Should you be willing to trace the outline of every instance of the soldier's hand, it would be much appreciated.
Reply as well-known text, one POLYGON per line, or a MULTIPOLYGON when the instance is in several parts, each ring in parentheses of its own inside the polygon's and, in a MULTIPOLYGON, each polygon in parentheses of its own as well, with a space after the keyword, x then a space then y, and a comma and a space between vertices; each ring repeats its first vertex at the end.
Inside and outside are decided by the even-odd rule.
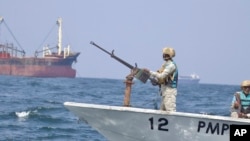
POLYGON ((238 109, 240 105, 238 104, 240 103, 236 102, 234 104, 234 108, 237 109, 238 109))

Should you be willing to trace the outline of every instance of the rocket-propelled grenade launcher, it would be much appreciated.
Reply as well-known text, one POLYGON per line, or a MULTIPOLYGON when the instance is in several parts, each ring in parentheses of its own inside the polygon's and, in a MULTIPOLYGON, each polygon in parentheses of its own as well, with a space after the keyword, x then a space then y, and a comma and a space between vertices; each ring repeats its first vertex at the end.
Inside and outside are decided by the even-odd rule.
POLYGON ((111 56, 113 58, 129 68, 134 72, 131 72, 135 75, 135 79, 136 78, 141 81, 141 82, 146 83, 149 78, 152 81, 157 81, 155 80, 154 80, 151 78, 149 73, 142 69, 137 68, 137 66, 135 63, 135 67, 125 61, 118 57, 114 55, 114 49, 111 53, 107 51, 98 45, 96 44, 92 41, 89 43, 95 46, 111 56))

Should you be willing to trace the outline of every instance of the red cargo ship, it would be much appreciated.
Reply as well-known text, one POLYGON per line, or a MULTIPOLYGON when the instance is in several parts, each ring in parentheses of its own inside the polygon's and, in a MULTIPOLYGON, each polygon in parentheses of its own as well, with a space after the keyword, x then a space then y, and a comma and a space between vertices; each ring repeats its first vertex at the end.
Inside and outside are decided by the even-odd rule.
MULTIPOLYGON (((72 68, 72 64, 75 63, 80 53, 79 52, 75 52, 75 53, 70 51, 70 47, 69 45, 65 48, 62 51, 62 20, 60 17, 57 21, 58 29, 58 43, 56 47, 50 48, 48 46, 44 47, 42 51, 36 51, 34 57, 25 57, 25 51, 17 49, 13 44, 1 44, 0 42, 0 75, 26 76, 33 77, 65 77, 74 78, 76 75, 76 70, 72 68), (52 52, 52 49, 56 49, 57 47, 57 52, 52 52), (42 57, 38 57, 39 53, 43 53, 42 57)), ((3 18, 0 17, 0 25, 4 22, 3 18)), ((5 25, 8 27, 6 23, 5 25)))

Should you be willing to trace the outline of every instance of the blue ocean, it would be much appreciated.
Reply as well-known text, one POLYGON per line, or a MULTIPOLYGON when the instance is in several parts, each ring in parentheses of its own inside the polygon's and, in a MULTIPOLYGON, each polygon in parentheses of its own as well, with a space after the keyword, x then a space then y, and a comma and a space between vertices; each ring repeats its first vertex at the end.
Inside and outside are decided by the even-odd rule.
MULTIPOLYGON (((107 141, 105 138, 85 123, 81 121, 64 107, 63 103, 67 101, 100 104, 116 105, 119 106, 123 105, 125 86, 124 80, 95 78, 43 78, 22 77, 6 76, 0 76, 0 100, 1 104, 0 109, 0 140, 3 141, 83 141, 107 141)), ((198 113, 213 115, 218 115, 229 116, 229 108, 234 92, 240 90, 240 86, 228 85, 206 84, 189 85, 187 84, 179 84, 178 88, 177 103, 177 111, 185 112, 198 113)), ((135 80, 132 86, 131 98, 130 103, 132 107, 156 109, 159 107, 160 98, 158 90, 159 88, 148 83, 144 84, 139 81, 135 80)))

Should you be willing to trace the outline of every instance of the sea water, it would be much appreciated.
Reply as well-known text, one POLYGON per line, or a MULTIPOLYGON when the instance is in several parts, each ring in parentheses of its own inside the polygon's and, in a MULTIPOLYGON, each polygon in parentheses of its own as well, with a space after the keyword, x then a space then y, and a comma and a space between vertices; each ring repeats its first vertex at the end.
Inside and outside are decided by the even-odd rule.
MULTIPOLYGON (((104 104, 120 106, 123 105, 125 86, 124 80, 112 79, 90 78, 40 78, 26 77, 0 76, 0 140, 21 141, 103 141, 107 141, 104 137, 85 123, 81 121, 64 107, 63 103, 67 101, 74 102, 79 102, 99 104, 104 104)), ((234 92, 240 90, 240 86, 228 85, 204 84, 191 85, 185 84, 179 84, 178 88, 177 103, 177 111, 183 112, 200 113, 204 114, 229 116, 230 112, 229 109, 234 92)), ((132 107, 146 108, 155 109, 159 108, 160 97, 159 92, 159 88, 148 83, 144 84, 139 81, 135 80, 132 86, 131 98, 130 103, 132 107)))

